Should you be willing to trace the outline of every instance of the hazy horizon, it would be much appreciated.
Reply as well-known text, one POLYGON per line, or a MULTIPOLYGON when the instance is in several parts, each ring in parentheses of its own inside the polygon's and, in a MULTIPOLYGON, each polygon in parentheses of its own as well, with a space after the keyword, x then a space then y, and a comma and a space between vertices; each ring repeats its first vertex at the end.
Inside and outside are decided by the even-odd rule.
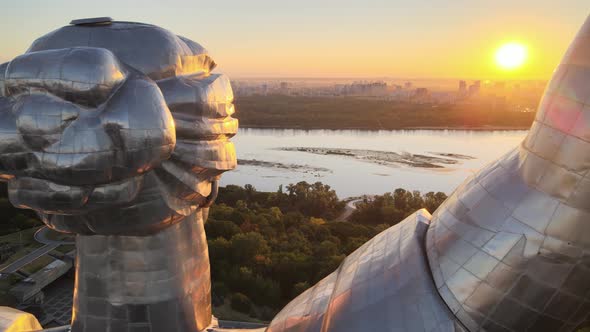
POLYGON ((549 79, 535 78, 526 79, 512 78, 495 78, 493 79, 485 77, 408 77, 386 76, 336 76, 338 75, 330 76, 304 76, 264 75, 260 76, 250 75, 232 75, 232 80, 282 80, 280 79, 289 80, 347 80, 370 81, 380 81, 378 80, 388 81, 392 80, 399 81, 457 81, 461 80, 470 81, 478 81, 476 80, 485 81, 487 80, 492 81, 499 81, 508 82, 512 81, 517 82, 532 81, 530 82, 539 81, 546 81, 549 79))
POLYGON ((233 78, 264 77, 345 78, 394 77, 414 79, 488 79, 547 80, 589 12, 588 0, 568 0, 557 3, 547 0, 499 0, 491 3, 457 0, 437 7, 427 0, 408 1, 392 0, 355 1, 345 0, 274 2, 269 0, 198 2, 139 0, 127 1, 104 0, 99 3, 82 3, 65 0, 56 0, 46 4, 29 0, 6 2, 0 26, 0 61, 7 61, 24 52, 35 38, 66 24, 72 19, 84 17, 111 16, 115 20, 138 21, 155 24, 197 41, 210 50, 223 71, 233 78), (503 71, 493 61, 494 52, 502 43, 516 41, 525 45, 529 54, 526 62, 519 70, 503 71))

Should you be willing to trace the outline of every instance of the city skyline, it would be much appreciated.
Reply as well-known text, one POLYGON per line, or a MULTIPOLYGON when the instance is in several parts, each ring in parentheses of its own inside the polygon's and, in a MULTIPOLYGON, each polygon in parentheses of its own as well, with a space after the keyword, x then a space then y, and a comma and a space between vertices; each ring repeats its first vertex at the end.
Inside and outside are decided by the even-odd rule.
POLYGON ((67 24, 72 19, 84 17, 109 16, 116 20, 138 21, 156 24, 203 43, 209 49, 231 77, 348 77, 352 78, 375 77, 492 79, 500 80, 519 79, 548 79, 589 11, 585 0, 567 0, 558 5, 553 1, 516 1, 501 0, 485 4, 459 0, 437 7, 425 0, 409 2, 396 1, 323 1, 319 3, 305 0, 294 3, 276 3, 265 0, 243 2, 226 0, 213 3, 187 2, 172 0, 165 3, 154 1, 128 1, 123 4, 110 0, 81 5, 72 1, 60 0, 51 2, 51 7, 43 8, 32 1, 6 3, 0 31, 0 62, 8 61, 27 49, 29 42, 43 33, 67 24), (521 68, 511 71, 501 70, 494 61, 494 51, 507 42, 520 42, 528 48, 528 59, 521 68))

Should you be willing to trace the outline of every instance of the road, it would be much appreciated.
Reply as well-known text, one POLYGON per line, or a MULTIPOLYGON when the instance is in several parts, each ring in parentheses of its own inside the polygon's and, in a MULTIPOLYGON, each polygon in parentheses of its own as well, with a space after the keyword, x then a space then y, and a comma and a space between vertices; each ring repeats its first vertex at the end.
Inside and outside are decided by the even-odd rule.
POLYGON ((359 198, 349 201, 345 206, 345 208, 342 214, 335 219, 334 221, 347 221, 352 214, 356 208, 356 203, 363 201, 364 198, 359 198))
POLYGON ((0 270, 0 273, 14 273, 16 272, 26 265, 32 262, 38 258, 49 253, 51 251, 61 245, 68 244, 75 244, 75 242, 62 241, 58 241, 52 240, 47 238, 47 233, 50 229, 45 226, 36 231, 34 235, 34 239, 38 242, 45 245, 20 258, 16 260, 0 270))
POLYGON ((61 243, 54 243, 52 244, 47 244, 20 258, 16 260, 0 270, 0 273, 15 273, 24 266, 32 262, 38 258, 48 253, 58 247, 61 243))
POLYGON ((75 244, 75 242, 71 241, 60 241, 52 240, 47 238, 47 233, 51 231, 47 226, 44 226, 38 230, 34 233, 34 238, 37 242, 45 244, 51 244, 66 245, 75 244))

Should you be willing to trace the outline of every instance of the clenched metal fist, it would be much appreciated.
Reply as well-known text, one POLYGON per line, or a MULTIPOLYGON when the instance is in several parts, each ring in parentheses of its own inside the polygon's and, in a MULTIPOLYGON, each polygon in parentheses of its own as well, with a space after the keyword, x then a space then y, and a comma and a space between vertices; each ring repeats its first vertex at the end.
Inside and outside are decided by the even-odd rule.
POLYGON ((235 168, 236 160, 233 145, 228 139, 237 132, 237 120, 232 118, 233 96, 229 80, 223 75, 209 73, 216 66, 205 49, 196 43, 155 26, 133 23, 105 23, 66 26, 36 40, 26 53, 0 66, 0 176, 9 181, 9 198, 16 206, 36 210, 46 224, 57 230, 82 234, 117 234, 134 235, 154 233, 176 222, 207 202, 212 183, 224 171, 235 168))

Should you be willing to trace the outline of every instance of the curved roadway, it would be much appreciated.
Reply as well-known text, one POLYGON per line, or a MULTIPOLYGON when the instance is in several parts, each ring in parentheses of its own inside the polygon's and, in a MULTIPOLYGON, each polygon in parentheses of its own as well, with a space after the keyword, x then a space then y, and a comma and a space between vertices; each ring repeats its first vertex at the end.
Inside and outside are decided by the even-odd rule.
POLYGON ((67 241, 60 241, 52 240, 47 238, 48 227, 44 226, 36 231, 34 235, 34 239, 38 242, 44 244, 42 247, 38 248, 33 251, 9 264, 0 270, 0 274, 5 273, 10 274, 15 273, 23 267, 29 264, 40 257, 47 254, 61 245, 66 245, 75 244, 75 242, 67 241))

